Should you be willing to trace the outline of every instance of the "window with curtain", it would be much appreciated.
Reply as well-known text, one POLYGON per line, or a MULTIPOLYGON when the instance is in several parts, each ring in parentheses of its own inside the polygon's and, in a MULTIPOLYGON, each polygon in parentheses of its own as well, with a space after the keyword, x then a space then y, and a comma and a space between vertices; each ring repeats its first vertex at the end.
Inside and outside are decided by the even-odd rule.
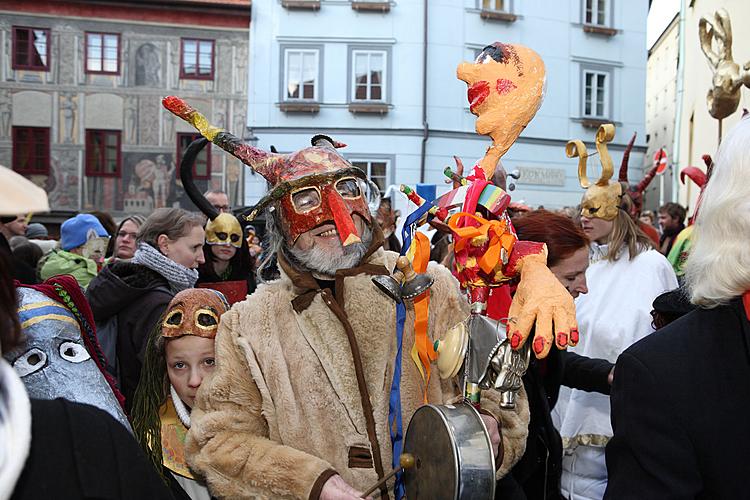
POLYGON ((585 24, 589 24, 601 26, 607 26, 608 24, 607 20, 608 6, 607 0, 585 0, 585 7, 584 20, 585 24))
POLYGON ((214 77, 214 40, 182 39, 181 67, 180 78, 187 79, 203 79, 212 80, 214 77))
POLYGON ((314 101, 318 100, 319 60, 319 51, 308 49, 285 49, 284 100, 307 100, 314 101))
POLYGON ((388 187, 388 183, 390 166, 390 160, 386 159, 378 159, 356 158, 349 161, 354 166, 359 168, 367 174, 368 178, 374 182, 378 187, 382 195, 388 187))
POLYGON ((481 0, 481 8, 484 10, 502 11, 506 11, 506 0, 481 0))
POLYGON ((386 101, 386 86, 385 79, 386 75, 387 53, 384 51, 376 51, 354 50, 352 54, 352 101, 386 101))
POLYGON ((86 73, 93 73, 119 74, 119 34, 103 33, 86 33, 86 73))
POLYGON ((582 115, 585 117, 601 119, 609 118, 609 96, 610 74, 606 72, 590 70, 584 70, 583 75, 583 81, 584 85, 583 94, 583 106, 582 115))

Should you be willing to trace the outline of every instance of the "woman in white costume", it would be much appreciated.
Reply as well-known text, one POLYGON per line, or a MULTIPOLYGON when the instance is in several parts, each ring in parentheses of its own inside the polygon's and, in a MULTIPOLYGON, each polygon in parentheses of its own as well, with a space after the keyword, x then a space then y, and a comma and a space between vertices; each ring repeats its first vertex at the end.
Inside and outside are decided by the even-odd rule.
MULTIPOLYGON (((602 176, 597 183, 590 186, 585 176, 585 161, 580 183, 587 188, 581 204, 581 226, 591 241, 589 266, 586 276, 589 292, 576 298, 576 306, 580 337, 578 345, 570 350, 584 356, 605 359, 614 363, 621 352, 638 340, 653 332, 651 313, 653 300, 661 294, 677 287, 676 277, 667 259, 653 248, 650 238, 639 229, 629 214, 633 201, 626 193, 627 186, 608 181, 612 173, 612 163, 605 145, 614 135, 614 127, 604 125, 597 135, 597 145, 602 163, 602 176)), ((604 449, 612 434, 609 395, 562 388, 555 411, 564 449, 562 483, 562 495, 572 500, 602 499, 607 483, 607 475, 604 449)), ((585 159, 584 149, 570 155, 585 159)))

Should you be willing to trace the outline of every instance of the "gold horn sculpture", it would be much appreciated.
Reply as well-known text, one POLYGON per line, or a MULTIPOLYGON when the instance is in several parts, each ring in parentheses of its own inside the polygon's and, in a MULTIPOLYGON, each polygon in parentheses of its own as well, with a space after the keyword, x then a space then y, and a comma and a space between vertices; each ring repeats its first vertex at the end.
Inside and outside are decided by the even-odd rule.
POLYGON ((733 38, 730 17, 726 10, 722 8, 710 15, 703 16, 699 21, 698 28, 701 48, 713 72, 712 86, 707 95, 707 102, 710 115, 716 119, 721 120, 732 114, 737 110, 741 97, 742 84, 750 88, 750 62, 745 63, 743 67, 734 61, 732 51, 733 38))
POLYGON ((589 156, 585 144, 580 140, 571 140, 566 145, 566 155, 570 158, 579 158, 578 171, 579 181, 582 188, 586 189, 581 205, 581 215, 590 218, 601 218, 607 220, 612 220, 617 217, 623 191, 620 182, 610 182, 614 172, 613 161, 606 145, 614 139, 615 129, 614 124, 604 124, 599 127, 595 139, 596 147, 602 168, 600 176, 596 183, 592 185, 588 178, 587 171, 587 160, 589 156))

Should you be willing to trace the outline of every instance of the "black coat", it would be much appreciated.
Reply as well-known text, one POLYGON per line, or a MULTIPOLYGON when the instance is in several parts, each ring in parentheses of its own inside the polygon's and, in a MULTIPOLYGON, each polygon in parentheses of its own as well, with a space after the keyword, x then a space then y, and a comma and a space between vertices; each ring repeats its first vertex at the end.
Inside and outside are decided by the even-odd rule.
POLYGON ((32 427, 30 451, 22 473, 17 482, 11 500, 66 499, 173 499, 172 495, 134 439, 123 426, 106 413, 92 406, 73 403, 63 399, 49 400, 31 400, 32 427))
POLYGON ((561 500, 562 444, 560 436, 552 421, 551 412, 557 401, 561 385, 582 390, 609 394, 608 376, 614 364, 605 360, 588 358, 568 351, 559 351, 553 347, 546 359, 540 360, 533 358, 523 380, 529 403, 530 412, 529 433, 524 454, 508 475, 499 482, 496 491, 496 498, 504 500, 561 500))
POLYGON ((625 351, 617 361, 611 397, 613 436, 606 449, 609 481, 605 499, 709 499, 713 500, 748 498, 750 435, 748 420, 750 413, 750 326, 739 298, 724 307, 695 310, 635 344, 625 351))
POLYGON ((139 381, 148 336, 159 324, 160 319, 174 295, 170 290, 168 281, 158 273, 142 265, 123 262, 117 262, 104 267, 89 285, 86 294, 97 324, 104 322, 117 315, 117 355, 119 367, 120 387, 126 399, 126 410, 129 412, 133 397, 139 381))

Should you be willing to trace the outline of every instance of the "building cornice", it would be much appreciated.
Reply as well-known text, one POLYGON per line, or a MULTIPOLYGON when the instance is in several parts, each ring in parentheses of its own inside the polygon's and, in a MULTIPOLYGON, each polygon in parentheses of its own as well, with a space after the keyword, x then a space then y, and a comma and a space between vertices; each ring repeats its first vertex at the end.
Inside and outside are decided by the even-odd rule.
MULTIPOLYGON (((393 136, 406 136, 423 137, 424 128, 337 128, 315 127, 277 127, 250 127, 254 134, 290 134, 313 135, 323 133, 335 136, 350 135, 393 136)), ((490 140, 473 132, 430 129, 430 137, 437 137, 454 139, 482 141, 486 143, 490 140)), ((529 144, 565 147, 567 140, 536 137, 521 136, 514 142, 522 144, 529 144)), ((608 143, 608 147, 612 150, 620 151, 627 147, 627 143, 608 143)), ((632 150, 638 152, 646 152, 646 146, 636 145, 632 150)))
POLYGON ((171 0, 156 2, 150 0, 108 1, 64 1, 44 0, 24 1, 0 0, 0 14, 22 15, 81 20, 96 20, 134 24, 141 24, 195 28, 229 29, 234 30, 249 29, 251 11, 249 1, 246 7, 235 3, 216 3, 208 1, 183 1, 171 0))

